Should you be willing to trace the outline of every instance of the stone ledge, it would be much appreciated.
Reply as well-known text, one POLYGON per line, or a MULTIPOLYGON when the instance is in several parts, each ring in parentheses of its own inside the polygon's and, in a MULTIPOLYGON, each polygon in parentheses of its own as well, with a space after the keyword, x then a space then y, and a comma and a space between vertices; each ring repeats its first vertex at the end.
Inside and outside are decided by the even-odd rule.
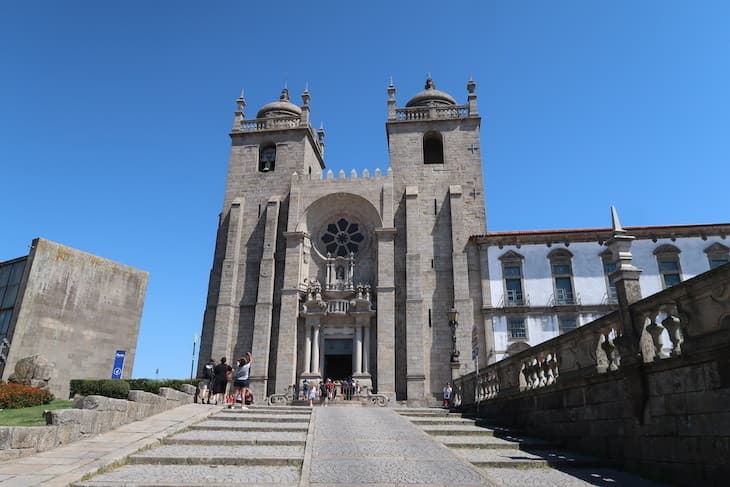
POLYGON ((159 395, 137 390, 129 391, 128 400, 111 398, 97 395, 79 396, 74 399, 73 408, 47 411, 44 414, 47 426, 23 427, 0 427, 0 461, 47 450, 85 438, 107 432, 125 424, 140 420, 186 404, 194 403, 193 395, 170 388, 161 388, 159 395))

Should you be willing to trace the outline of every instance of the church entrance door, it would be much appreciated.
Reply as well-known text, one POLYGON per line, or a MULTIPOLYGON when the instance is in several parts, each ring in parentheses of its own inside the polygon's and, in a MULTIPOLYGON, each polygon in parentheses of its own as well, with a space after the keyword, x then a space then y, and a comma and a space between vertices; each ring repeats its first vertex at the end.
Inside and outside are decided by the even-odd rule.
POLYGON ((349 377, 353 374, 352 365, 353 361, 352 354, 352 339, 325 339, 325 349, 323 379, 341 380, 349 377))

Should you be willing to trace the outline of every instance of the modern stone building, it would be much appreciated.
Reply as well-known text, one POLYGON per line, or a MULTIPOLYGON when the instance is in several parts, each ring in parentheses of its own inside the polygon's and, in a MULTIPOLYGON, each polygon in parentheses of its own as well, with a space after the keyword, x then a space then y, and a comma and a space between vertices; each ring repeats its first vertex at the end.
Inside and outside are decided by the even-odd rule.
POLYGON ((102 379, 111 377, 116 351, 123 350, 127 352, 121 377, 130 378, 134 361, 138 333, 148 276, 145 272, 65 246, 38 237, 32 243, 29 255, 0 263, 0 339, 6 340, 3 353, 6 358, 1 364, 3 381, 11 375, 18 360, 36 354, 40 355, 55 365, 55 375, 50 383, 51 392, 59 398, 68 397, 70 379, 102 379))
MULTIPOLYGON (((252 120, 244 117, 245 101, 241 96, 234 118, 227 184, 219 225, 201 341, 201 357, 237 357, 253 351, 252 386, 257 397, 283 392, 304 380, 351 377, 380 393, 418 405, 435 401, 446 382, 475 368, 470 356, 474 345, 482 365, 495 360, 514 348, 555 336, 561 327, 576 326, 613 308, 613 297, 605 277, 606 262, 603 244, 611 229, 544 232, 487 233, 480 149, 480 122, 474 81, 468 81, 465 105, 436 88, 429 77, 424 88, 399 109, 393 84, 388 87, 386 128, 390 167, 385 171, 334 174, 326 170, 324 132, 310 126, 310 94, 305 89, 300 107, 292 103, 285 88, 279 100, 263 106, 252 120), (520 317, 526 332, 506 336, 506 327, 520 317), (548 323, 542 333, 532 332, 532 324, 548 323)), ((681 255, 681 279, 710 267, 699 242, 705 242, 715 255, 728 257, 724 241, 729 225, 635 229, 647 242, 656 241, 658 255, 681 255)), ((655 280, 645 273, 646 294, 657 288, 655 280)), ((665 273, 663 283, 671 284, 675 278, 665 273)))

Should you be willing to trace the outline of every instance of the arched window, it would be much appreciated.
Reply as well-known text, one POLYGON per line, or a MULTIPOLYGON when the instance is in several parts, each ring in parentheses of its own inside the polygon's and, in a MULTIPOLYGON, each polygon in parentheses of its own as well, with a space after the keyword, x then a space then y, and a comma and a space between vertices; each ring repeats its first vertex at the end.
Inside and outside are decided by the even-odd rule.
POLYGON ((572 254, 568 251, 564 249, 555 249, 547 255, 550 262, 554 285, 554 296, 553 305, 573 305, 577 303, 573 287, 572 278, 573 274, 572 269, 572 254))
POLYGON ((498 258, 502 263, 502 271, 504 283, 504 307, 529 305, 523 292, 523 275, 522 264, 525 257, 514 251, 510 250, 498 258))
POLYGON ((274 143, 260 146, 259 151, 259 166, 258 168, 259 172, 269 172, 275 170, 276 154, 276 146, 274 143))
POLYGON ((703 251, 708 255, 709 266, 711 270, 722 265, 727 264, 730 260, 730 249, 726 246, 719 243, 714 243, 708 247, 703 251))
POLYGON ((423 138, 423 155, 425 164, 444 164, 443 149, 443 140, 440 133, 431 131, 425 134, 423 138))
POLYGON ((657 259, 658 266, 663 288, 667 288, 675 285, 681 282, 682 278, 679 255, 681 251, 675 246, 668 244, 664 244, 656 248, 654 252, 657 259))

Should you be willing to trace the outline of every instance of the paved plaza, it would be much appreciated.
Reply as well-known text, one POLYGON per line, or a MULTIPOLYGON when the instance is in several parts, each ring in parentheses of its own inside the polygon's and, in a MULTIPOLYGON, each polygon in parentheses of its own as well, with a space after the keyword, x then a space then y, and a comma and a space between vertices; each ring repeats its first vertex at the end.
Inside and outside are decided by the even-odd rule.
POLYGON ((554 443, 532 438, 504 429, 489 427, 439 409, 374 408, 370 407, 258 407, 245 410, 231 410, 191 403, 104 434, 31 456, 0 462, 0 486, 154 487, 233 486, 321 487, 334 486, 386 487, 407 486, 433 487, 486 486, 646 486, 659 485, 613 469, 599 459, 564 452, 554 443))

